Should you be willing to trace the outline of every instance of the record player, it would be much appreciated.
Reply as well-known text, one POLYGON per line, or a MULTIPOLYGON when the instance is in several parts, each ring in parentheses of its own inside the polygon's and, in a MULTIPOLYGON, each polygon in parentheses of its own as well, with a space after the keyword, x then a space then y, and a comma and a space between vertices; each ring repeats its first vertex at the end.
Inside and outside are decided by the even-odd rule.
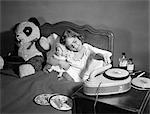
POLYGON ((83 91, 86 95, 107 95, 123 93, 129 91, 131 87, 131 78, 128 71, 124 70, 125 69, 116 68, 113 68, 109 69, 104 73, 97 76, 90 80, 85 82, 84 84, 83 91))

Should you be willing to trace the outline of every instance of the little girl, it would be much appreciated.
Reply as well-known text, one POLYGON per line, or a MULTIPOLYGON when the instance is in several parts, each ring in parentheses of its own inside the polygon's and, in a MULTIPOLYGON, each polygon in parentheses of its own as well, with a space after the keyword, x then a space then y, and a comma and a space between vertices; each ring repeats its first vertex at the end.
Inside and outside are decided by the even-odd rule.
POLYGON ((82 36, 79 34, 70 29, 69 29, 64 32, 63 37, 60 38, 60 43, 61 43, 66 46, 66 48, 73 52, 74 53, 73 56, 68 57, 67 60, 72 67, 69 67, 69 68, 66 72, 73 78, 75 82, 86 81, 84 80, 90 79, 94 77, 98 74, 103 72, 108 69, 112 67, 111 63, 111 59, 110 58, 112 55, 112 53, 108 51, 97 48, 91 45, 86 43, 82 43, 83 36, 82 36), (94 54, 98 54, 102 56, 104 58, 104 62, 103 60, 97 60, 91 59, 94 54))

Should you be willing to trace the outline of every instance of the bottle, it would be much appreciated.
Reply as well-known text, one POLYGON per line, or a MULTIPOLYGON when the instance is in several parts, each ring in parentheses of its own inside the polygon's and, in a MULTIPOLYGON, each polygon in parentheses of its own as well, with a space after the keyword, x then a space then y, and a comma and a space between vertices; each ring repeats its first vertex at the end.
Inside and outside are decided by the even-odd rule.
POLYGON ((131 59, 130 57, 128 61, 127 68, 128 72, 131 73, 134 71, 134 65, 132 57, 131 59))
POLYGON ((119 58, 119 67, 123 69, 127 69, 127 65, 128 61, 127 60, 126 55, 123 51, 122 54, 121 58, 119 58))

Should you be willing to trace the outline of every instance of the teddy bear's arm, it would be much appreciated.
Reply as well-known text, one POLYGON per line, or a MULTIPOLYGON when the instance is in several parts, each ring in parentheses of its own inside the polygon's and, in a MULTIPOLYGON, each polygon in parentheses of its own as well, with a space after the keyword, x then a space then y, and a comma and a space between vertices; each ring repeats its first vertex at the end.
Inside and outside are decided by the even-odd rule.
POLYGON ((35 44, 37 49, 41 52, 45 53, 46 52, 50 51, 51 50, 51 46, 49 44, 48 45, 46 41, 39 39, 35 44), (47 47, 42 47, 45 45, 47 47))

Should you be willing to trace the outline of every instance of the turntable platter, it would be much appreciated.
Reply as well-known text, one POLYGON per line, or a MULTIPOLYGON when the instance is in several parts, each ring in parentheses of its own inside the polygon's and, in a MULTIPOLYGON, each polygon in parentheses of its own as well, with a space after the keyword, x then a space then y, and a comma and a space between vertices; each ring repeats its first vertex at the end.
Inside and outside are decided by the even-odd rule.
POLYGON ((105 74, 107 78, 118 79, 124 79, 128 77, 129 76, 129 72, 126 70, 118 68, 114 68, 107 70, 105 73, 105 74))

